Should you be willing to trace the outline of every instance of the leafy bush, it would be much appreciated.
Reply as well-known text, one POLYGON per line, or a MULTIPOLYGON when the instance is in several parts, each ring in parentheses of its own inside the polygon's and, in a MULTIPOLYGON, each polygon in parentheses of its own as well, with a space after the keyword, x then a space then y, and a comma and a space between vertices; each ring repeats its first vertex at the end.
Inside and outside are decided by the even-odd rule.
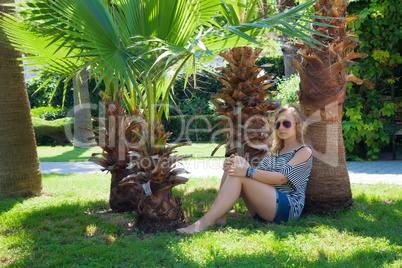
POLYGON ((275 75, 275 77, 283 77, 284 75, 284 61, 283 56, 263 56, 256 61, 256 65, 260 66, 264 64, 275 64, 271 67, 264 67, 265 72, 270 73, 274 73, 275 75))
POLYGON ((165 130, 172 133, 170 138, 170 142, 197 141, 208 141, 223 140, 226 136, 223 134, 216 135, 217 131, 223 127, 215 129, 211 132, 209 129, 219 122, 216 118, 216 115, 199 115, 195 116, 191 115, 183 115, 181 116, 170 116, 167 121, 164 117, 162 122, 165 126, 165 130))
POLYGON ((347 13, 362 15, 361 19, 354 22, 355 32, 359 37, 360 44, 355 51, 365 53, 369 56, 359 60, 359 64, 350 69, 358 77, 365 79, 373 85, 348 85, 344 108, 343 122, 344 140, 347 159, 354 160, 366 159, 370 160, 378 158, 381 151, 391 143, 391 137, 399 128, 395 121, 402 119, 396 112, 398 99, 401 92, 399 80, 402 75, 402 37, 399 25, 402 25, 402 18, 397 11, 402 9, 402 2, 398 0, 358 0, 350 3, 347 13))
POLYGON ((46 120, 33 116, 31 116, 35 134, 37 145, 57 145, 55 144, 64 145, 70 142, 67 138, 65 131, 65 127, 69 125, 73 133, 73 118, 66 117, 57 119, 50 121, 46 120))
MULTIPOLYGON (((74 106, 73 91, 73 83, 71 79, 66 86, 65 100, 63 104, 63 97, 65 84, 62 82, 59 84, 53 96, 53 92, 56 86, 57 78, 51 79, 49 83, 42 87, 38 92, 34 93, 38 89, 50 78, 47 76, 41 76, 28 80, 27 83, 28 95, 31 106, 31 108, 38 107, 48 106, 59 107, 63 106, 67 108, 71 108, 74 106)), ((91 103, 95 103, 98 104, 101 100, 101 98, 97 92, 106 90, 105 89, 103 82, 95 90, 96 84, 95 79, 91 79, 88 84, 90 95, 91 103)))
MULTIPOLYGON (((63 99, 64 83, 60 83, 53 96, 53 92, 56 86, 57 78, 53 78, 49 83, 44 86, 37 92, 36 91, 48 80, 49 76, 41 76, 39 77, 33 78, 27 81, 28 96, 31 106, 31 108, 35 107, 39 107, 51 105, 56 107, 59 106, 63 106, 63 99), (51 98, 53 100, 50 102, 51 98)), ((67 87, 65 100, 64 105, 66 107, 73 107, 73 86, 71 80, 67 87)))
POLYGON ((31 115, 42 119, 49 120, 54 120, 60 118, 66 117, 68 110, 65 108, 61 108, 60 106, 56 107, 47 106, 43 107, 40 107, 31 109, 31 115))
POLYGON ((349 104, 345 108, 344 117, 348 119, 343 121, 344 144, 347 152, 347 158, 350 160, 357 160, 366 159, 373 160, 378 158, 382 148, 389 144, 391 139, 390 137, 395 129, 392 124, 389 124, 385 119, 394 114, 395 106, 393 102, 383 102, 377 98, 376 92, 371 92, 374 94, 367 94, 366 99, 362 99, 359 95, 354 93, 349 88, 348 93, 349 104), (350 105, 353 99, 354 106, 350 105), (372 110, 368 114, 366 110, 372 110))
POLYGON ((185 87, 184 86, 185 80, 185 76, 181 76, 175 83, 173 92, 172 97, 174 102, 173 104, 180 110, 182 114, 188 115, 203 114, 212 114, 215 109, 214 105, 210 102, 211 98, 211 95, 216 93, 223 87, 221 82, 216 79, 213 72, 211 73, 204 71, 196 74, 196 88, 194 88, 194 76, 190 76, 185 87))
MULTIPOLYGON (((202 71, 196 75, 196 88, 193 88, 194 84, 194 80, 193 75, 189 77, 186 87, 184 87, 185 79, 184 75, 175 82, 174 89, 172 96, 175 106, 185 115, 191 116, 202 114, 212 114, 215 109, 214 105, 210 102, 212 93, 213 95, 223 88, 223 84, 214 77, 215 72, 202 71)), ((261 65, 269 63, 275 64, 271 67, 264 67, 265 72, 276 74, 276 77, 282 77, 284 74, 284 64, 282 56, 269 57, 265 56, 256 61, 256 65, 261 65)), ((173 113, 172 115, 178 115, 173 113)))
POLYGON ((299 88, 300 78, 298 74, 294 75, 293 75, 289 78, 283 77, 278 79, 277 89, 279 92, 277 96, 274 98, 282 100, 282 105, 284 105, 290 103, 297 103, 299 102, 299 98, 297 94, 299 90, 299 88))

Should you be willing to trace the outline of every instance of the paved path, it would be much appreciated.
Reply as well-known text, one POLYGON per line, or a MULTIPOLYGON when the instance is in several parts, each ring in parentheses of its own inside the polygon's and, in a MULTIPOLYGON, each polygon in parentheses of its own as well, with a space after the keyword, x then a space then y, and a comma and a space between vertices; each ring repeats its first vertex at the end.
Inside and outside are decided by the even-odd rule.
MULTIPOLYGON (((394 161, 383 161, 361 162, 347 162, 347 164, 350 180, 353 183, 366 183, 370 184, 383 183, 397 184, 402 185, 402 160, 396 160, 394 161)), ((81 173, 101 172, 99 166, 91 162, 41 162, 40 166, 43 174, 56 173, 62 174, 81 173)), ((202 177, 215 176, 219 177, 223 174, 222 167, 222 160, 212 159, 206 159, 202 160, 191 160, 179 162, 181 163, 179 164, 191 173, 186 176, 191 177, 202 177)))

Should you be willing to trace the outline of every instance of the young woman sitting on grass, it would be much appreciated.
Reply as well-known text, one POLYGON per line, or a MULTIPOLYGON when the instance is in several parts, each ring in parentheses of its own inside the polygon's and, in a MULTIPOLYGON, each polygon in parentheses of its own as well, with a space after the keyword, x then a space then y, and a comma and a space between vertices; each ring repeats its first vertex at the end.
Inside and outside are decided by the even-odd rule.
POLYGON ((223 167, 224 171, 220 189, 218 195, 209 211, 203 217, 193 224, 185 228, 176 230, 181 233, 193 234, 214 225, 226 225, 226 214, 233 206, 241 195, 251 215, 256 219, 262 221, 279 223, 298 219, 304 207, 306 185, 309 178, 312 165, 312 149, 304 144, 304 136, 305 126, 300 112, 294 105, 286 105, 275 114, 273 133, 273 143, 270 150, 256 168, 252 168, 244 158, 232 155, 225 159, 223 167))

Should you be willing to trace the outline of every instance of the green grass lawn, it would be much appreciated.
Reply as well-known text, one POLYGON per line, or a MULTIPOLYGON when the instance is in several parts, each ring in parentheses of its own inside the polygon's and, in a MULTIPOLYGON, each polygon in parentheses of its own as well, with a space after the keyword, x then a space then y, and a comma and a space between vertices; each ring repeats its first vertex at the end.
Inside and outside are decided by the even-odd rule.
MULTIPOLYGON (((91 157, 92 153, 99 153, 102 151, 100 147, 84 148, 76 148, 70 145, 68 146, 38 146, 37 149, 38 155, 41 162, 72 162, 87 161, 91 157)), ((188 146, 184 146, 177 149, 177 153, 182 155, 189 154, 193 155, 192 159, 220 158, 224 158, 224 154, 225 150, 223 145, 212 158, 211 153, 219 143, 210 143, 200 142, 198 143, 193 143, 188 146)))
MULTIPOLYGON (((109 193, 110 174, 92 174, 56 175, 43 175, 43 195, 39 197, 13 200, 0 200, 0 266, 17 267, 402 267, 402 186, 380 184, 374 185, 352 184, 354 206, 349 210, 326 216, 309 215, 282 225, 260 223, 250 218, 242 201, 238 202, 228 216, 228 224, 224 227, 215 227, 204 232, 191 236, 172 233, 144 234, 133 229, 135 213, 117 214, 109 212, 107 201, 109 193)), ((210 206, 216 194, 220 180, 216 178, 191 178, 188 183, 175 188, 174 193, 182 197, 182 206, 188 223, 193 222, 205 213, 210 206)))

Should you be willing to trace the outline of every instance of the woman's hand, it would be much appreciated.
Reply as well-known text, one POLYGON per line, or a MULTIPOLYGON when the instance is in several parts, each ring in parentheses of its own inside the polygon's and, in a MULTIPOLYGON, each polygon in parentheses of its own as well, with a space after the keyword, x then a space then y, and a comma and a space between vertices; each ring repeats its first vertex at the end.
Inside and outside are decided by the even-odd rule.
POLYGON ((243 157, 235 156, 234 159, 234 161, 232 165, 229 169, 229 175, 234 176, 245 177, 247 172, 248 167, 250 167, 250 165, 243 157))
POLYGON ((234 163, 235 157, 235 156, 233 153, 230 157, 226 158, 225 159, 223 165, 223 169, 224 171, 228 171, 234 163))

